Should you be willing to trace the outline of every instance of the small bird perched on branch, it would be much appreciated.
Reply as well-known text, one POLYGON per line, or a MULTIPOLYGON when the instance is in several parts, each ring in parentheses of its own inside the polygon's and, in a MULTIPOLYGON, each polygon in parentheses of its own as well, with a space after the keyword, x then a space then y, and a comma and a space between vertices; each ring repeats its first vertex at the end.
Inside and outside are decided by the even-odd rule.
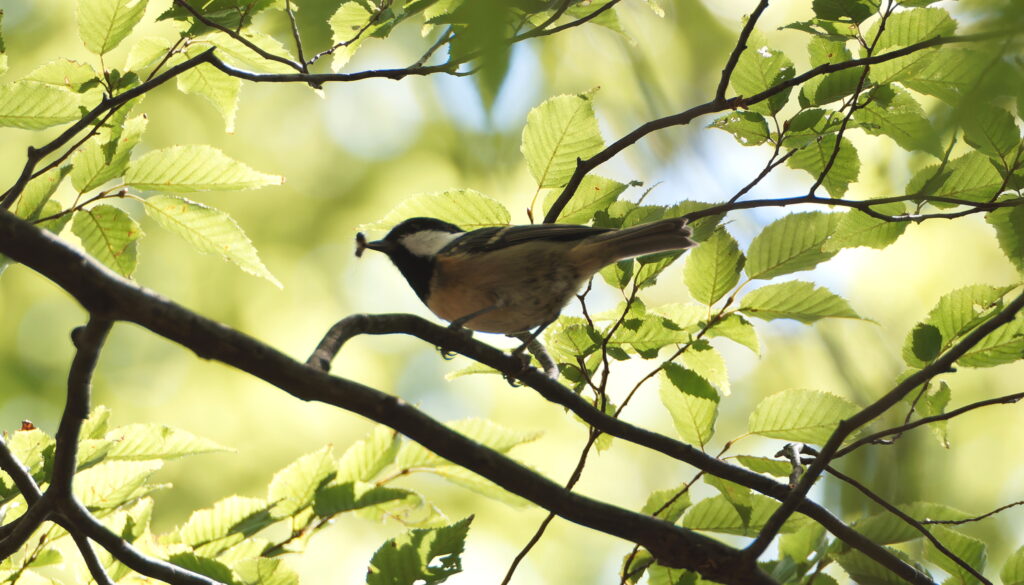
POLYGON ((579 225, 545 224, 482 228, 467 232, 455 225, 433 218, 418 217, 405 220, 396 226, 381 240, 368 242, 362 233, 357 234, 357 257, 367 248, 385 253, 399 270, 419 297, 435 315, 450 322, 451 326, 518 337, 525 343, 513 353, 520 353, 549 325, 556 320, 563 308, 589 279, 604 266, 625 259, 660 252, 686 249, 696 245, 684 218, 670 218, 621 229, 600 228, 579 225))

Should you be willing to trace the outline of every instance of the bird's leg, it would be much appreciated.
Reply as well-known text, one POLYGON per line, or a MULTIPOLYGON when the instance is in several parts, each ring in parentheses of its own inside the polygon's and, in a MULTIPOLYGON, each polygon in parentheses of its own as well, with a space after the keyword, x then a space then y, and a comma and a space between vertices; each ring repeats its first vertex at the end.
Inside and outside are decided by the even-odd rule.
MULTIPOLYGON (((464 327, 465 324, 477 317, 499 308, 496 304, 473 312, 450 322, 448 328, 459 333, 467 338, 472 338, 473 331, 464 327)), ((451 359, 455 354, 447 350, 443 347, 438 347, 439 351, 444 359, 451 359)))
POLYGON ((558 373, 557 365, 538 338, 543 331, 547 327, 552 324, 554 319, 539 326, 531 332, 522 333, 512 336, 520 339, 523 343, 511 352, 512 355, 521 359, 524 371, 529 364, 529 359, 525 354, 526 349, 536 357, 543 370, 547 376, 553 379, 557 379, 558 373))

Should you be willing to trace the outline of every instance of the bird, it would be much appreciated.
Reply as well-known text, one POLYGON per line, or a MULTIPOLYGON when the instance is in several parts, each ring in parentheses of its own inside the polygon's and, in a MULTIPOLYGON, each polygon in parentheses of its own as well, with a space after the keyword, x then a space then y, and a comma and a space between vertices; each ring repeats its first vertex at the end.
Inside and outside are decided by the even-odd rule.
POLYGON ((436 316, 449 322, 451 327, 489 333, 498 333, 521 339, 523 343, 514 353, 521 353, 544 329, 558 318, 562 310, 592 276, 605 266, 621 260, 661 252, 685 250, 696 245, 685 217, 668 218, 620 229, 553 223, 486 227, 467 231, 454 224, 432 217, 414 217, 398 223, 382 239, 368 242, 363 233, 356 234, 356 255, 360 258, 366 249, 384 253, 397 268, 420 299, 436 316))

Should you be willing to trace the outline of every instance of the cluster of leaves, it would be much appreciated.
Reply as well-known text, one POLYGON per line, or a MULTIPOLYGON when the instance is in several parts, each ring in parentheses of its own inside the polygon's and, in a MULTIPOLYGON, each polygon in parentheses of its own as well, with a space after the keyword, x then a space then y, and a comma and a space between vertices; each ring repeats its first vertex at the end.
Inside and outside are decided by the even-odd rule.
MULTIPOLYGON (((418 491, 393 485, 414 473, 429 473, 519 506, 520 502, 486 480, 435 455, 382 426, 335 458, 329 446, 301 457, 272 476, 264 498, 230 496, 196 512, 180 526, 164 534, 152 534, 150 524, 154 506, 153 492, 171 487, 153 478, 166 461, 192 455, 228 451, 225 447, 182 430, 155 424, 135 424, 111 428, 109 410, 100 406, 86 421, 80 438, 74 489, 77 498, 119 536, 147 553, 229 585, 298 584, 298 576, 284 560, 286 554, 301 552, 310 538, 340 514, 351 513, 375 523, 391 519, 412 529, 384 543, 371 558, 366 579, 370 585, 385 584, 439 583, 462 569, 460 557, 472 517, 452 523, 418 491)), ((43 526, 20 551, 0 562, 0 583, 61 581, 46 576, 52 567, 66 563, 60 548, 69 535, 59 526, 43 526)), ((53 470, 54 438, 29 425, 8 437, 8 447, 44 489, 53 470)), ((509 430, 485 420, 471 419, 452 423, 451 428, 503 454, 539 434, 509 430)), ((7 522, 26 512, 26 502, 8 475, 0 471, 0 520, 7 522)), ((132 572, 110 556, 101 557, 108 574, 117 582, 132 572)), ((85 579, 84 567, 75 565, 77 582, 85 579)))
MULTIPOLYGON (((705 449, 713 442, 720 398, 730 392, 726 363, 709 339, 726 337, 758 353, 760 341, 750 319, 790 319, 809 324, 824 318, 861 318, 842 297, 809 281, 772 279, 811 269, 849 247, 883 248, 895 242, 925 209, 946 210, 1018 199, 1024 182, 1024 147, 1013 111, 1006 109, 1007 98, 1017 98, 1017 116, 1022 115, 1024 72, 992 45, 967 48, 935 47, 865 68, 849 68, 818 77, 800 86, 796 101, 786 89, 744 111, 731 112, 710 123, 748 146, 768 145, 775 149, 768 170, 783 161, 815 178, 835 200, 841 199, 858 177, 860 161, 846 130, 887 137, 904 150, 921 152, 939 162, 924 165, 909 181, 904 195, 845 212, 795 212, 767 225, 744 250, 721 222, 724 214, 701 214, 690 224, 700 245, 687 253, 681 280, 695 302, 647 307, 636 293, 652 285, 681 254, 659 254, 621 262, 600 272, 603 282, 621 291, 624 301, 617 309, 581 318, 564 316, 547 332, 547 347, 559 363, 562 378, 580 393, 592 388, 594 405, 616 416, 624 405, 611 404, 601 377, 611 360, 649 359, 657 364, 641 384, 657 374, 662 402, 682 440, 705 449), (920 95, 937 98, 928 112, 919 104, 920 95)), ((904 10, 888 12, 869 0, 853 2, 814 2, 817 18, 788 27, 811 35, 808 45, 812 67, 854 59, 847 45, 855 41, 864 57, 952 34, 957 24, 944 9, 925 6, 932 2, 903 2, 904 10)), ((558 197, 580 161, 595 156, 605 148, 593 107, 594 92, 553 97, 529 113, 521 149, 538 189, 530 209, 543 200, 545 211, 558 197)), ((691 503, 688 484, 652 493, 643 511, 692 529, 755 537, 778 503, 733 483, 706 474, 703 481, 720 494, 691 503)), ((823 528, 798 514, 783 526, 778 559, 762 565, 780 583, 836 583, 819 569, 834 561, 860 583, 903 583, 863 555, 828 537, 823 528)), ((909 335, 904 353, 908 368, 900 380, 928 364, 1000 310, 1005 296, 1020 286, 977 286, 951 292, 909 335)), ((840 422, 860 409, 845 398, 819 390, 790 389, 766 397, 750 414, 747 433, 802 443, 823 444, 840 422)), ((631 185, 589 173, 563 211, 558 221, 616 228, 697 213, 712 205, 691 200, 665 206, 643 204, 646 193, 631 201, 624 198, 631 185)), ((504 206, 480 193, 462 190, 413 196, 369 228, 386 228, 412 215, 430 215, 467 227, 507 224, 511 215, 504 206)), ((754 34, 732 77, 733 90, 752 97, 796 76, 792 61, 754 34)), ((991 333, 956 363, 963 367, 991 367, 1024 358, 1024 318, 1020 317, 991 333)), ((1007 206, 986 213, 1007 258, 1024 273, 1024 206, 1007 206)), ((921 539, 923 534, 886 511, 857 521, 856 527, 878 544, 893 545, 921 539)), ((698 575, 660 566, 644 551, 635 551, 624 561, 623 576, 632 584, 646 572, 651 583, 696 583, 698 575)), ((946 548, 981 572, 985 568, 985 544, 950 527, 937 525, 931 532, 946 548)), ((945 382, 923 386, 905 401, 921 417, 941 415, 950 399, 950 387, 945 382)), ((938 503, 916 503, 899 507, 911 517, 958 521, 969 515, 938 503)), ((756 472, 790 478, 791 462, 740 454, 735 461, 756 472)), ((928 541, 923 558, 966 582, 974 578, 928 541)), ((1008 560, 1002 572, 1005 582, 1020 582, 1024 548, 1008 560)), ((945 445, 945 420, 930 425, 945 445)), ((487 372, 486 368, 471 366, 454 375, 487 372)))

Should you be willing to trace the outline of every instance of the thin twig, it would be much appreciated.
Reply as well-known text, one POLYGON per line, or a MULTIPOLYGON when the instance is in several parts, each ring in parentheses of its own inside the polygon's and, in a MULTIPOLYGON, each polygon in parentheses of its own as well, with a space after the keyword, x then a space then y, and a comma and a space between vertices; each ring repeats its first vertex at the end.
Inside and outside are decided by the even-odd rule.
POLYGON ((302 65, 289 59, 269 52, 263 49, 245 37, 239 32, 226 27, 206 17, 196 9, 191 6, 186 0, 174 0, 175 4, 184 8, 195 18, 203 24, 226 34, 239 42, 251 50, 264 59, 281 63, 301 73, 306 72, 302 65))
POLYGON ((715 95, 715 101, 724 101, 726 92, 733 72, 743 51, 747 48, 747 42, 752 34, 757 22, 762 14, 768 6, 769 0, 760 0, 757 6, 748 18, 746 23, 741 31, 736 43, 722 71, 720 80, 715 95))
POLYGON ((1024 501, 1017 501, 1012 503, 1007 504, 989 512, 978 516, 957 520, 922 520, 920 524, 927 525, 935 524, 940 525, 960 525, 979 521, 999 513, 1006 510, 1017 506, 1024 505, 1024 501))
POLYGON ((949 549, 919 522, 859 482, 828 465, 824 467, 828 473, 852 486, 880 506, 922 534, 938 551, 968 572, 976 579, 985 585, 992 585, 992 583, 973 567, 949 549))
POLYGON ((298 60, 302 72, 307 73, 309 72, 307 63, 305 61, 300 33, 298 27, 292 5, 291 0, 286 0, 285 8, 290 22, 293 38, 295 43, 298 60))
POLYGON ((865 436, 837 451, 834 458, 840 458, 861 447, 868 444, 880 444, 884 438, 894 435, 899 435, 909 430, 938 421, 948 420, 975 409, 996 404, 1015 404, 1024 398, 1024 393, 1016 393, 1009 395, 975 402, 942 414, 926 417, 901 425, 865 436))

